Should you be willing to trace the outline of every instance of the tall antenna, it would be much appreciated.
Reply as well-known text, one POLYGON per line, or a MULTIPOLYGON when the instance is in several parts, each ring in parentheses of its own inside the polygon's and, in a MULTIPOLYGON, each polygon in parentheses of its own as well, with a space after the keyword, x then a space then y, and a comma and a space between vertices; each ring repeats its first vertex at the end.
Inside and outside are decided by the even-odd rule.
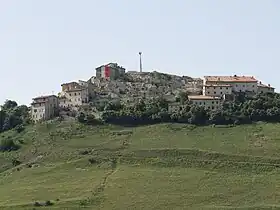
POLYGON ((142 72, 142 52, 139 52, 140 62, 140 72, 142 72))

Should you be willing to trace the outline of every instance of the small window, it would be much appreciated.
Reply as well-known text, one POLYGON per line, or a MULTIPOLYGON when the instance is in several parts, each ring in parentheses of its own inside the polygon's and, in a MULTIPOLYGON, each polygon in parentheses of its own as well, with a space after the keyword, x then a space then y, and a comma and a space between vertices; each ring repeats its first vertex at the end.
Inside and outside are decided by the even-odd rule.
POLYGON ((207 93, 210 94, 209 90, 207 93))
POLYGON ((216 89, 216 87, 213 87, 213 89, 216 89))
POLYGON ((245 87, 245 85, 242 86, 245 87))
POLYGON ((68 95, 71 96, 71 93, 68 95))
POLYGON ((254 85, 251 86, 254 87, 254 85))
POLYGON ((222 96, 223 93, 224 92, 220 92, 222 96))
POLYGON ((199 105, 203 104, 201 103, 203 102, 199 102, 199 105))
POLYGON ((80 91, 78 94, 79 95, 81 95, 80 91))
POLYGON ((222 87, 219 88, 222 89, 222 87))
POLYGON ((216 92, 213 93, 216 94, 216 92))
POLYGON ((225 88, 228 90, 228 87, 225 88))
POLYGON ((219 104, 219 101, 217 101, 216 104, 219 104))
POLYGON ((74 93, 75 96, 78 94, 74 93))
POLYGON ((212 110, 213 109, 216 107, 212 106, 212 110))
POLYGON ((214 104, 214 101, 212 101, 212 104, 214 104))
POLYGON ((237 87, 238 87, 237 83, 236 86, 237 87))

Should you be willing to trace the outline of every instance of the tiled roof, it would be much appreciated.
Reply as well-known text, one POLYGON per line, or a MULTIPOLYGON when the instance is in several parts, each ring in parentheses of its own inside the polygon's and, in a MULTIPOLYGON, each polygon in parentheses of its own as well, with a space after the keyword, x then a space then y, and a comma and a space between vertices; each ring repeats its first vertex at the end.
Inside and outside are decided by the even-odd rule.
POLYGON ((192 95, 187 97, 191 100, 217 100, 221 98, 219 97, 211 96, 199 95, 192 95))
POLYGON ((209 84, 208 86, 208 84, 204 86, 209 87, 232 87, 232 85, 226 84, 209 84))
POLYGON ((206 81, 215 82, 257 82, 257 80, 252 76, 239 76, 233 75, 235 76, 206 76, 204 77, 206 81))

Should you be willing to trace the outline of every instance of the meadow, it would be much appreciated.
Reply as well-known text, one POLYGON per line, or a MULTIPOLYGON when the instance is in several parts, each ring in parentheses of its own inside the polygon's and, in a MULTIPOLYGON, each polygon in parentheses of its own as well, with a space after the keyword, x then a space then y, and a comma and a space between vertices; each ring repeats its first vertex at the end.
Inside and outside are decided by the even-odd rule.
POLYGON ((280 124, 258 123, 249 125, 231 126, 198 126, 182 124, 162 124, 134 127, 126 127, 109 125, 95 126, 88 126, 66 121, 64 122, 50 122, 27 127, 20 134, 13 130, 0 134, 0 140, 9 138, 14 140, 21 148, 16 151, 0 153, 0 209, 147 209, 280 209, 280 124), (47 200, 52 205, 44 206, 47 200), (35 206, 35 202, 41 205, 35 206))

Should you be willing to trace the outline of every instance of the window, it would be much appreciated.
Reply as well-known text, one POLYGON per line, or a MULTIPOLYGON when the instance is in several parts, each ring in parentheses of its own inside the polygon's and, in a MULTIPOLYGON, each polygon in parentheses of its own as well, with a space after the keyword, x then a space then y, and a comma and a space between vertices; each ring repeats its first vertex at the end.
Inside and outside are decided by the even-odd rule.
POLYGON ((212 106, 212 109, 214 109, 214 106, 212 106))
POLYGON ((222 89, 222 87, 219 88, 222 89))
POLYGON ((78 94, 79 95, 81 95, 80 91, 78 94))
POLYGON ((199 105, 203 104, 201 103, 203 102, 199 102, 199 105))
POLYGON ((225 88, 228 90, 228 87, 225 88))
POLYGON ((219 101, 216 101, 216 104, 219 104, 219 101))
POLYGON ((220 92, 222 96, 223 93, 224 92, 220 92))
POLYGON ((80 98, 78 98, 78 101, 80 101, 80 98))
POLYGON ((207 93, 210 94, 209 90, 207 93))
POLYGON ((214 104, 214 101, 212 101, 212 104, 214 104))
POLYGON ((254 87, 254 85, 251 86, 254 87))
POLYGON ((74 93, 75 96, 78 94, 74 93))
POLYGON ((213 87, 213 89, 216 89, 216 87, 213 87))
POLYGON ((216 94, 216 92, 213 93, 216 94))
POLYGON ((245 85, 242 86, 245 87, 245 85))
POLYGON ((35 114, 37 111, 37 109, 34 109, 35 114))

